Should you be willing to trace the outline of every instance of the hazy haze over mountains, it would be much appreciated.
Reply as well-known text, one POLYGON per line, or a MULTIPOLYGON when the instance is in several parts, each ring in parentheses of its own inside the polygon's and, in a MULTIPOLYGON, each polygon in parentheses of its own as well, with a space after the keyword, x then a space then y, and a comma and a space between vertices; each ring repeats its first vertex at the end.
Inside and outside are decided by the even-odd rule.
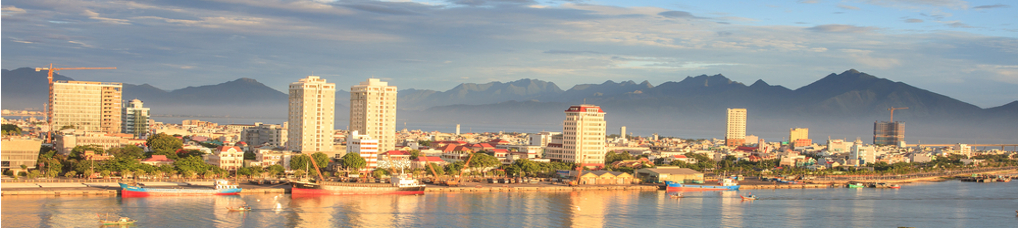
MULTIPOLYGON (((747 108, 749 112, 748 132, 772 140, 785 138, 790 127, 808 127, 812 139, 861 137, 867 141, 871 138, 873 120, 888 120, 888 107, 910 107, 895 113, 895 120, 906 121, 906 140, 912 143, 914 139, 940 143, 969 142, 1018 141, 1015 130, 1018 125, 1018 101, 994 108, 982 109, 974 105, 900 82, 895 82, 853 70, 830 74, 810 84, 794 90, 757 80, 748 86, 719 74, 687 77, 678 82, 670 81, 655 86, 647 81, 607 81, 600 84, 581 84, 564 91, 551 82, 534 79, 523 79, 511 82, 463 83, 447 91, 404 89, 399 92, 399 121, 414 126, 425 125, 429 126, 450 125, 448 129, 424 129, 449 131, 452 125, 477 126, 479 130, 560 131, 564 108, 584 102, 602 106, 608 114, 609 134, 616 133, 619 126, 626 126, 637 135, 656 133, 671 136, 699 138, 723 137, 725 108, 747 108)), ((247 77, 224 83, 166 91, 147 84, 139 85, 124 84, 124 100, 141 99, 157 114, 225 115, 270 118, 286 120, 287 95, 247 77)), ((45 72, 36 72, 28 67, 10 71, 3 70, 3 109, 39 108, 46 98, 45 72)), ((344 128, 348 119, 348 92, 337 91, 337 128, 344 128)), ((406 88, 397 81, 389 84, 406 88)), ((72 80, 62 76, 54 76, 63 80, 72 80)), ((341 88, 349 86, 336 84, 341 88)))

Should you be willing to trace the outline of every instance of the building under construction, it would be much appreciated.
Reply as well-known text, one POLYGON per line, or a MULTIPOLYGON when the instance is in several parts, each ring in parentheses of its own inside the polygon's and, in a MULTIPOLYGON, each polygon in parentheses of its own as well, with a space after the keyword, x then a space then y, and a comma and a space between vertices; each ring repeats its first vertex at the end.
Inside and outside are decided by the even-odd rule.
POLYGON ((874 129, 873 144, 880 145, 897 145, 899 142, 904 141, 904 122, 898 121, 893 122, 885 121, 876 121, 874 124, 874 129))

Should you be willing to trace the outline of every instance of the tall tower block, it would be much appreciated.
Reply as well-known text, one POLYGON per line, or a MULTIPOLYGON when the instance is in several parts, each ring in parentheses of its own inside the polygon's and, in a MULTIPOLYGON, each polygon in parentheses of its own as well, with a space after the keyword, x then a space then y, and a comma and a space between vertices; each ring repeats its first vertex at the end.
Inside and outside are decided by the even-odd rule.
POLYGON ((739 108, 740 109, 727 109, 727 115, 726 136, 725 138, 727 146, 740 146, 744 144, 746 135, 747 110, 739 108))
POLYGON ((397 98, 397 86, 389 86, 387 82, 383 82, 378 79, 371 78, 366 81, 351 87, 350 101, 351 105, 350 110, 350 130, 359 132, 369 136, 378 142, 378 150, 380 154, 395 149, 395 137, 397 98))
POLYGON ((309 76, 289 85, 289 105, 287 137, 287 150, 309 153, 321 151, 332 151, 335 109, 335 94, 336 88, 334 83, 326 83, 326 80, 315 76, 309 76))

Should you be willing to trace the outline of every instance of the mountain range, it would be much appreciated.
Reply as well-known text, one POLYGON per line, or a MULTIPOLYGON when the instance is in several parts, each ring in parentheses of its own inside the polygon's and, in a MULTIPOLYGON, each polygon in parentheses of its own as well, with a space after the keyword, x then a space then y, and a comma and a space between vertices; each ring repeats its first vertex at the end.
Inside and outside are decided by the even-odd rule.
MULTIPOLYGON (((584 102, 601 106, 608 113, 609 127, 626 125, 633 129, 644 128, 664 132, 685 132, 698 135, 715 135, 723 130, 725 108, 745 108, 749 110, 750 128, 757 127, 767 134, 780 135, 792 127, 810 127, 813 132, 832 133, 845 131, 864 136, 871 133, 873 120, 887 120, 889 107, 909 107, 905 110, 895 112, 895 119, 915 123, 938 123, 927 129, 925 124, 910 124, 912 131, 937 131, 947 134, 958 126, 991 135, 996 133, 1000 127, 1018 125, 1018 101, 997 107, 985 109, 937 93, 877 77, 852 69, 838 74, 832 73, 810 84, 794 90, 759 80, 748 86, 719 74, 687 77, 680 81, 669 81, 656 86, 647 81, 607 81, 600 84, 581 84, 564 91, 552 82, 535 79, 523 79, 509 82, 465 83, 446 91, 405 89, 398 92, 399 122, 438 124, 464 124, 524 126, 538 126, 542 129, 553 130, 561 124, 564 108, 584 102)), ((166 91, 147 84, 138 85, 124 84, 124 100, 141 99, 157 114, 252 115, 256 113, 261 117, 286 118, 287 95, 247 77, 224 83, 166 91)), ((3 109, 15 109, 40 106, 46 99, 46 74, 29 68, 21 68, 13 70, 3 70, 3 109)), ((348 92, 337 91, 337 128, 341 129, 348 120, 348 92)), ((56 80, 74 80, 60 75, 55 75, 56 80)))

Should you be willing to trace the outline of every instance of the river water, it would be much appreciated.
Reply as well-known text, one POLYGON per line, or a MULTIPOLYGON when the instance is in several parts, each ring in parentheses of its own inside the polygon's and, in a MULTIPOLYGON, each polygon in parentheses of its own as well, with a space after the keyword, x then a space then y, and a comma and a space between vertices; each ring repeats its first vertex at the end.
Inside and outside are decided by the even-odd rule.
POLYGON ((1018 227, 1018 182, 1004 183, 976 183, 947 181, 942 182, 907 184, 901 189, 844 189, 765 190, 685 193, 685 198, 671 199, 662 191, 513 192, 455 193, 431 193, 421 196, 340 196, 293 198, 285 194, 253 194, 240 196, 127 198, 103 196, 3 196, 2 201, 2 227, 98 227, 97 214, 131 217, 138 220, 137 227, 700 227, 1018 227), (250 212, 229 212, 226 207, 246 204, 254 209, 250 212), (758 196, 760 200, 743 202, 737 196, 750 193, 758 196))

